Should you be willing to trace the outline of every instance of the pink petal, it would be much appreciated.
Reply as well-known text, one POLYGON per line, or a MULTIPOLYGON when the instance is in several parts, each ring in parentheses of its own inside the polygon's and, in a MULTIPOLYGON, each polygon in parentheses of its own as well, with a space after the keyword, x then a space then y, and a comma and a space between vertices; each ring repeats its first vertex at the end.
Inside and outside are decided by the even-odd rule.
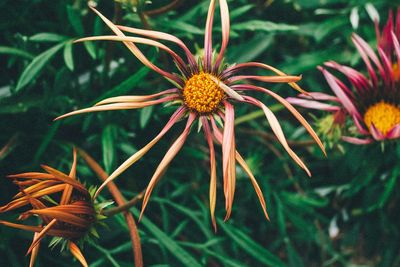
POLYGON ((131 33, 143 35, 152 38, 170 41, 176 44, 181 47, 184 51, 186 55, 190 65, 193 70, 196 71, 198 70, 196 61, 193 55, 189 49, 187 47, 180 39, 173 35, 166 33, 157 31, 147 30, 117 25, 118 28, 123 31, 131 33))
POLYGON ((216 233, 217 229, 215 216, 216 198, 216 166, 215 153, 211 130, 208 122, 206 117, 202 116, 201 120, 203 127, 204 134, 208 144, 210 153, 210 186, 209 193, 210 209, 210 213, 213 227, 216 233))
POLYGON ((229 11, 228 7, 227 2, 226 0, 219 0, 220 10, 221 19, 222 31, 222 42, 220 51, 217 57, 216 62, 214 66, 214 71, 216 72, 217 71, 222 60, 227 46, 229 41, 230 25, 229 11))
POLYGON ((143 199, 142 209, 139 218, 141 220, 144 211, 146 207, 150 197, 152 191, 159 180, 164 173, 166 168, 172 160, 180 150, 185 142, 190 131, 190 128, 197 115, 190 113, 185 129, 182 133, 171 146, 158 166, 146 189, 143 199))
POLYGON ((389 131, 386 135, 386 138, 389 139, 395 139, 400 138, 400 124, 398 124, 395 126, 390 130, 389 131))
POLYGON ((98 195, 104 188, 108 183, 112 181, 116 178, 128 168, 137 161, 141 158, 160 140, 178 120, 183 116, 186 111, 185 107, 180 107, 171 117, 170 119, 158 135, 144 147, 138 151, 123 163, 107 178, 97 190, 94 197, 95 199, 98 195))
POLYGON ((212 51, 212 27, 214 17, 215 7, 215 0, 211 0, 209 5, 208 12, 205 29, 204 44, 204 57, 203 61, 205 71, 211 71, 212 51))
POLYGON ((342 135, 342 140, 343 140, 350 143, 354 144, 361 145, 369 144, 373 142, 373 139, 362 139, 353 137, 343 136, 342 135))
POLYGON ((335 80, 333 75, 329 73, 325 68, 320 67, 320 69, 325 77, 332 90, 335 94, 340 100, 344 107, 351 115, 355 115, 359 117, 361 117, 361 116, 352 102, 349 98, 343 91, 341 87, 339 86, 335 80))
MULTIPOLYGON (((180 84, 182 83, 181 79, 179 78, 175 75, 167 72, 163 70, 156 66, 148 60, 140 50, 131 42, 124 42, 124 43, 128 48, 143 64, 162 75, 180 84)), ((106 24, 114 33, 120 37, 127 37, 118 29, 119 28, 115 25, 98 11, 93 7, 89 5, 89 6, 106 24)))
POLYGON ((327 104, 316 101, 308 100, 293 97, 289 97, 285 99, 291 104, 307 108, 315 109, 319 110, 332 111, 336 111, 340 110, 340 107, 327 104))
POLYGON ((311 173, 303 162, 297 155, 289 146, 286 140, 285 136, 278 120, 271 110, 269 108, 259 101, 251 97, 247 96, 245 98, 248 103, 255 105, 259 107, 263 110, 266 117, 269 123, 271 128, 278 140, 285 149, 287 152, 298 165, 305 170, 308 175, 311 176, 311 173))

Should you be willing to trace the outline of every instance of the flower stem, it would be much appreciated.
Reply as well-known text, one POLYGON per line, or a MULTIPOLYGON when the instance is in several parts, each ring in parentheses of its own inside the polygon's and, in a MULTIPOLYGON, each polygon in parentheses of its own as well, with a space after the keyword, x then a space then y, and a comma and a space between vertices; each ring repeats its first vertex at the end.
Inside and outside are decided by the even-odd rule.
MULTIPOLYGON (((132 215, 129 211, 125 211, 124 214, 130 234, 131 238, 134 257, 135 267, 143 267, 143 259, 140 238, 136 225, 135 221, 132 215)), ((77 149, 80 155, 86 162, 91 169, 96 173, 99 178, 103 181, 107 179, 108 175, 95 160, 82 149, 77 149)), ((120 206, 124 205, 127 202, 118 188, 113 182, 110 182, 106 185, 113 196, 117 204, 120 206)))

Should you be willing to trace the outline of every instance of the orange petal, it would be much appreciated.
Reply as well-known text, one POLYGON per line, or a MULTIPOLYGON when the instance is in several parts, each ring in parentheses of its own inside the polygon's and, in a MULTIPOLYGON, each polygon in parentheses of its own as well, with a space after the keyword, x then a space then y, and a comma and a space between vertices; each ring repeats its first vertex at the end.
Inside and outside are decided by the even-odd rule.
POLYGON ((70 251, 73 255, 84 267, 88 267, 88 265, 81 251, 77 245, 71 241, 69 241, 68 244, 70 251))

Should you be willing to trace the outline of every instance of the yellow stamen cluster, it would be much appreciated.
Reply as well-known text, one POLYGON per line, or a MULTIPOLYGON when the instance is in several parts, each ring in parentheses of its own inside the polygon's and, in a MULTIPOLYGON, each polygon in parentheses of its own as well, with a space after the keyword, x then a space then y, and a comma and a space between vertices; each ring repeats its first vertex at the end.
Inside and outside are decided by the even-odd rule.
POLYGON ((400 124, 400 108, 392 104, 387 103, 382 101, 373 105, 368 108, 364 115, 364 121, 370 129, 372 122, 378 130, 384 134, 387 134, 395 125, 400 124))
POLYGON ((185 105, 190 109, 198 112, 199 113, 210 113, 216 110, 224 96, 224 92, 218 85, 218 84, 211 79, 211 75, 203 72, 195 75, 188 79, 183 90, 183 96, 185 105))

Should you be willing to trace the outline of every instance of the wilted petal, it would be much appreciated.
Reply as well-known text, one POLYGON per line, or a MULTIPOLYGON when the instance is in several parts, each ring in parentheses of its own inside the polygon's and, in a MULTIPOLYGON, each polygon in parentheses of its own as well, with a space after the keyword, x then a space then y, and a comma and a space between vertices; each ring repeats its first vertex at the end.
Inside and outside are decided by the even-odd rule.
POLYGON ((341 109, 340 107, 328 104, 322 103, 317 101, 309 100, 293 97, 289 97, 285 99, 289 102, 288 103, 306 108, 321 110, 330 111, 337 111, 341 109))
POLYGON ((266 204, 262 191, 257 182, 253 174, 245 161, 240 154, 236 151, 236 159, 246 173, 249 177, 253 186, 258 197, 263 210, 264 214, 268 220, 270 220, 266 208, 266 204))
POLYGON ((260 81, 264 82, 277 83, 291 83, 298 82, 303 77, 299 76, 264 76, 246 75, 237 75, 239 76, 234 76, 228 80, 230 81, 228 82, 234 82, 247 79, 260 81))
MULTIPOLYGON (((124 42, 124 43, 128 48, 143 64, 164 76, 178 83, 182 82, 178 77, 159 68, 149 61, 137 47, 131 42, 124 42)), ((89 5, 89 6, 106 24, 114 33, 120 37, 127 37, 118 29, 119 28, 115 25, 98 11, 96 9, 89 5)))
POLYGON ((303 162, 297 155, 296 153, 292 151, 287 142, 279 122, 275 116, 269 108, 259 101, 251 97, 245 96, 246 100, 250 103, 262 108, 267 119, 274 133, 278 140, 282 145, 295 162, 302 168, 304 169, 309 176, 311 176, 311 173, 303 162))
POLYGON ((74 242, 70 241, 68 241, 68 243, 69 249, 72 254, 84 267, 88 267, 88 265, 84 257, 79 248, 74 242))
POLYGON ((140 214, 139 221, 142 217, 148 202, 149 198, 154 187, 158 181, 161 177, 167 167, 172 160, 181 149, 190 131, 190 127, 196 117, 195 113, 190 113, 186 126, 183 132, 171 146, 163 158, 152 177, 146 189, 143 199, 142 209, 140 214))
POLYGON ((110 182, 116 178, 123 172, 133 164, 147 153, 165 134, 182 116, 185 113, 186 109, 182 107, 181 107, 173 114, 168 122, 157 136, 150 142, 144 147, 138 151, 123 163, 106 179, 98 189, 95 194, 94 198, 96 198, 102 189, 110 182))
POLYGON ((210 213, 212 222, 215 232, 217 229, 215 216, 216 198, 216 166, 215 153, 214 146, 212 138, 212 135, 209 124, 206 117, 203 116, 201 119, 202 121, 203 129, 205 137, 209 146, 210 160, 210 186, 209 193, 210 209, 210 213))

